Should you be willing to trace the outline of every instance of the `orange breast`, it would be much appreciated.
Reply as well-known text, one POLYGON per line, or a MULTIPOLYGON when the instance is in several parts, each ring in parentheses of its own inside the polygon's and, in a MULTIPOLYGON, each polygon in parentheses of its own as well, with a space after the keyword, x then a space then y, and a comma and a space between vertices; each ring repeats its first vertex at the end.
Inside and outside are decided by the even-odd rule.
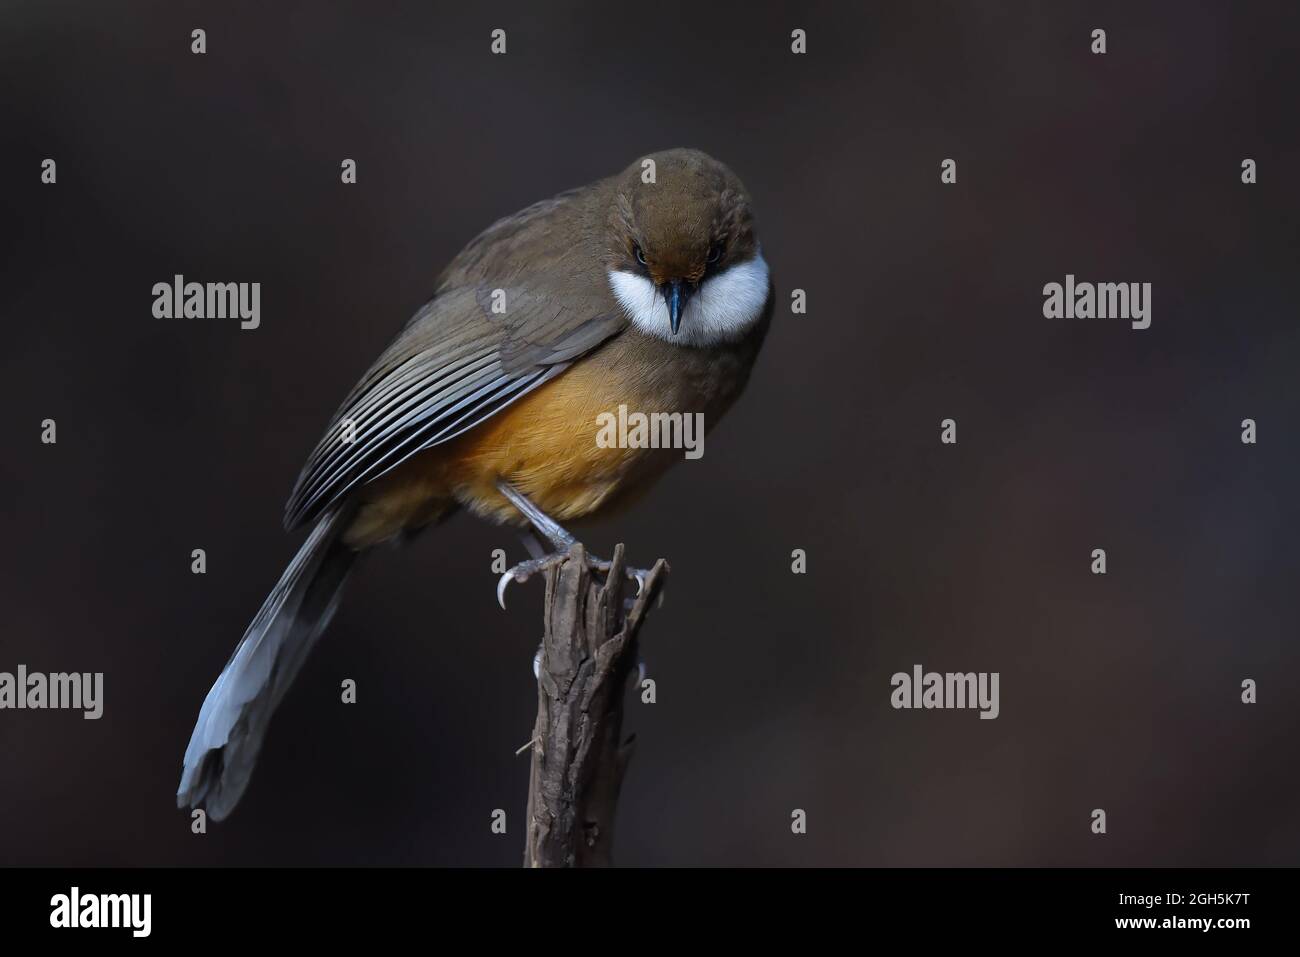
POLYGON ((606 503, 624 484, 641 473, 659 450, 603 447, 597 441, 601 426, 598 417, 625 404, 634 409, 644 407, 644 398, 634 384, 611 376, 601 363, 579 362, 560 376, 531 393, 459 440, 464 446, 452 455, 450 478, 456 500, 479 513, 507 522, 517 514, 495 487, 498 478, 505 478, 554 519, 564 521, 587 515, 606 503))
POLYGON ((621 403, 633 410, 652 411, 658 406, 647 399, 647 384, 617 376, 604 362, 582 361, 457 439, 422 452, 387 475, 358 490, 362 505, 346 537, 352 546, 367 546, 390 538, 407 528, 422 526, 456 503, 494 521, 524 525, 522 517, 495 487, 499 477, 511 483, 550 516, 562 522, 585 516, 681 457, 681 450, 605 447, 598 445, 601 412, 616 412, 621 403))

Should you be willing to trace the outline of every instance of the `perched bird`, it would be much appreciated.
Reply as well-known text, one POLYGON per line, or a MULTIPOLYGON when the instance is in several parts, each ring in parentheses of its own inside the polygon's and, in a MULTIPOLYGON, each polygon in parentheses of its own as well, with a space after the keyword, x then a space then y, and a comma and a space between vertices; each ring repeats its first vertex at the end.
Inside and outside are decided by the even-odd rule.
MULTIPOLYGON (((559 553, 575 540, 561 524, 625 502, 683 454, 678 449, 609 447, 597 441, 599 415, 625 407, 645 413, 703 413, 706 430, 715 424, 746 384, 772 315, 772 286, 760 248, 749 194, 730 169, 700 151, 679 148, 639 159, 618 175, 569 191, 501 219, 468 244, 440 276, 431 300, 418 310, 343 402, 303 469, 286 507, 285 527, 312 526, 311 532, 256 616, 202 705, 184 760, 177 805, 206 808, 213 820, 227 816, 246 788, 271 715, 333 612, 356 555, 378 544, 406 536, 463 508, 494 522, 534 528, 559 553)), ((514 567, 501 581, 522 580, 552 559, 539 557, 514 567)))

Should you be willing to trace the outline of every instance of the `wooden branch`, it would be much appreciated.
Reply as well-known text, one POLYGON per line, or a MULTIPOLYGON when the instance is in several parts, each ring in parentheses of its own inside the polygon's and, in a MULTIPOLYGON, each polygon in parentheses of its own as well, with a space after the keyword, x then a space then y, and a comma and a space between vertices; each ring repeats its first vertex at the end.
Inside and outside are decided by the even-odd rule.
POLYGON ((576 543, 564 561, 546 571, 543 648, 539 671, 538 710, 532 745, 525 858, 526 867, 611 866, 615 807, 635 739, 621 740, 625 683, 637 666, 637 633, 649 608, 663 586, 669 567, 661 558, 655 565, 631 608, 624 613, 624 595, 630 584, 624 573, 624 545, 617 545, 609 572, 601 583, 588 566, 582 544, 576 543))

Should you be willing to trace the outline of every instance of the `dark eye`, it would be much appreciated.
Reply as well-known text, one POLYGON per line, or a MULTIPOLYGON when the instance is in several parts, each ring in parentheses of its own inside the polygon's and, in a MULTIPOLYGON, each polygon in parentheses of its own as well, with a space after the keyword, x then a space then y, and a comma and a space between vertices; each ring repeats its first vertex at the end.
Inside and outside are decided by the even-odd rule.
POLYGON ((710 249, 706 260, 707 264, 712 265, 717 264, 722 257, 723 251, 723 247, 721 243, 715 243, 710 249))
POLYGON ((641 265, 646 267, 647 263, 642 250, 639 245, 634 244, 633 250, 637 262, 641 265))

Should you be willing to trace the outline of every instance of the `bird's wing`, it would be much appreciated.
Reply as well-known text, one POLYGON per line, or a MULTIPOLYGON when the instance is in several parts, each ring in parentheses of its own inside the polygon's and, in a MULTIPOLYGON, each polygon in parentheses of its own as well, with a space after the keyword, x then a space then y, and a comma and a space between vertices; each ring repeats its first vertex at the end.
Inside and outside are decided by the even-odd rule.
POLYGON ((285 525, 291 529, 309 521, 358 486, 379 477, 421 451, 460 435, 562 372, 569 362, 625 329, 628 322, 597 273, 580 282, 561 282, 567 272, 550 273, 536 266, 510 270, 513 278, 496 284, 461 273, 462 285, 445 286, 417 313, 347 397, 304 466, 286 508, 285 525), (589 296, 575 295, 574 289, 590 289, 589 296))

